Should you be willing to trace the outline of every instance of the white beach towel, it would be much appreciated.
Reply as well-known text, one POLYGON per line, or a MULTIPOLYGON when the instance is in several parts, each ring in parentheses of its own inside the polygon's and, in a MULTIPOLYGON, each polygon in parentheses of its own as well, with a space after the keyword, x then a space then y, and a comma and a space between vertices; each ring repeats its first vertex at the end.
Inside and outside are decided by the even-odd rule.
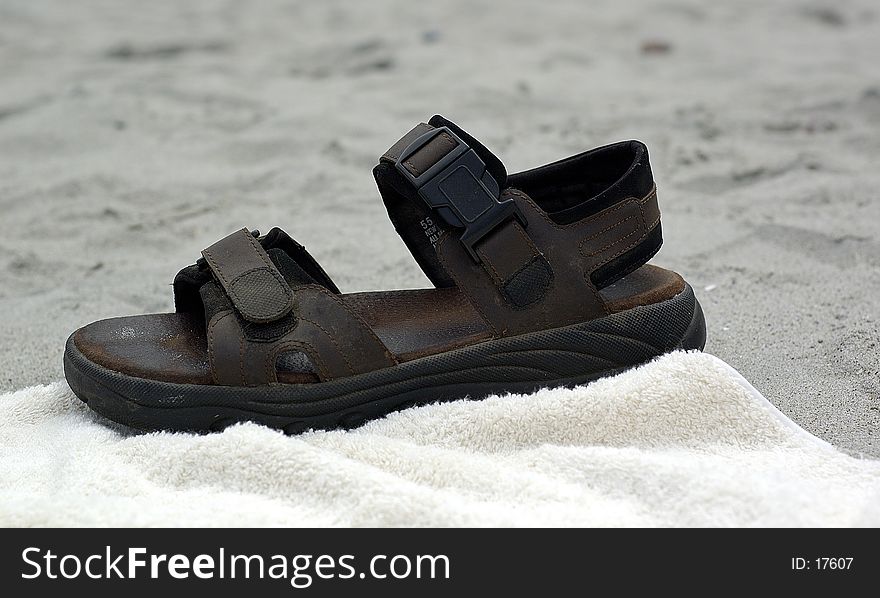
POLYGON ((337 526, 537 526, 734 526, 875 525, 880 523, 880 463, 849 457, 794 425, 731 367, 706 353, 673 353, 633 371, 580 388, 428 406, 397 413, 353 431, 318 432, 292 438, 256 425, 239 425, 214 435, 136 434, 93 415, 62 382, 0 395, 0 524, 20 526, 80 525, 337 526))

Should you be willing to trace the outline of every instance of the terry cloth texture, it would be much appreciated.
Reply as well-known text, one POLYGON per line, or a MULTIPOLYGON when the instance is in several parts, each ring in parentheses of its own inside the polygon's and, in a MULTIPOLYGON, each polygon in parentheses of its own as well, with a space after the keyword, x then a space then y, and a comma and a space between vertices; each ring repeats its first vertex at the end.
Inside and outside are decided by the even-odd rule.
POLYGON ((110 525, 305 526, 749 526, 880 525, 880 463, 849 457, 794 425, 727 364, 708 354, 678 352, 618 376, 583 387, 428 406, 401 412, 353 431, 319 432, 292 438, 256 425, 240 425, 212 435, 139 434, 101 420, 78 401, 63 382, 0 395, 0 524, 23 526, 110 525))

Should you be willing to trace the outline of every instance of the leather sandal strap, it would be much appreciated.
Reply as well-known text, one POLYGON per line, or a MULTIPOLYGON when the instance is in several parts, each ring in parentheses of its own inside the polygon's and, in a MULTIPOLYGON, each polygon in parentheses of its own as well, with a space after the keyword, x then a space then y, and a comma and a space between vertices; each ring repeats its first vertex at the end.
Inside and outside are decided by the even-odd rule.
POLYGON ((659 213, 654 189, 644 197, 623 197, 567 225, 554 221, 527 193, 506 186, 506 173, 491 152, 453 124, 435 116, 430 124, 420 123, 384 153, 376 170, 379 187, 396 227, 431 279, 440 286, 455 285, 464 293, 497 337, 583 322, 609 313, 598 289, 644 263, 660 244, 659 213), (417 217, 430 244, 425 243, 411 225, 417 217), (651 252, 641 249, 649 246, 655 249, 651 252))
POLYGON ((295 289, 296 307, 296 321, 294 326, 271 340, 258 340, 245 334, 241 322, 231 310, 217 312, 207 326, 210 363, 215 384, 234 386, 252 386, 270 384, 277 381, 277 361, 287 353, 303 353, 311 363, 314 374, 322 381, 351 376, 395 365, 397 361, 366 323, 354 314, 333 294, 320 285, 306 285, 295 289))
MULTIPOLYGON (((359 374, 394 365, 397 361, 365 321, 348 308, 328 285, 311 282, 298 283, 296 277, 291 278, 290 267, 278 262, 288 275, 286 280, 259 242, 246 228, 230 235, 203 251, 203 255, 214 276, 200 291, 204 302, 216 306, 209 315, 207 334, 209 359, 215 384, 231 386, 252 386, 277 382, 277 360, 289 352, 304 354, 312 366, 312 372, 322 381, 359 374)), ((291 240, 283 245, 298 257, 304 249, 291 240)), ((309 270, 323 272, 316 263, 310 263, 309 270)))
POLYGON ((560 225, 551 220, 529 196, 518 190, 506 189, 503 196, 516 202, 529 221, 528 237, 541 252, 541 257, 550 267, 545 269, 542 262, 537 261, 526 269, 519 280, 524 288, 524 293, 534 293, 534 288, 547 288, 540 297, 520 307, 499 295, 497 286, 486 277, 485 270, 474 263, 453 236, 445 235, 436 245, 441 264, 453 277, 457 286, 467 295, 497 336, 506 336, 574 324, 605 315, 609 312, 591 278, 592 273, 638 244, 659 226, 655 191, 643 198, 629 198, 577 223, 560 225), (537 278, 537 284, 530 281, 531 277, 537 278))
POLYGON ((546 291, 552 277, 550 265, 526 233, 528 222, 513 200, 500 200, 500 189, 497 181, 488 171, 486 164, 468 143, 448 127, 435 127, 421 122, 397 142, 380 159, 392 164, 423 200, 445 224, 456 231, 459 240, 473 261, 481 266, 500 294, 515 307, 521 308, 541 299, 546 291))
POLYGON ((216 279, 223 288, 237 310, 245 320, 255 323, 267 323, 275 321, 289 313, 293 307, 293 296, 292 291, 263 248, 247 229, 242 229, 220 240, 202 252, 216 279))

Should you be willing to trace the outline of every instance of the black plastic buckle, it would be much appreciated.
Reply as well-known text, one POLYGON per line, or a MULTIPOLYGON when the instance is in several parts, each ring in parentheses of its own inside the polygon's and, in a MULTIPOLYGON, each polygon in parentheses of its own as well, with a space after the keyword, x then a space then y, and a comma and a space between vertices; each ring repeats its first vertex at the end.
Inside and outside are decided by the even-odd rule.
POLYGON ((509 218, 514 217, 525 227, 527 222, 513 199, 499 201, 500 193, 496 180, 487 172, 485 162, 461 139, 447 127, 440 127, 427 132, 416 139, 401 153, 395 164, 396 169, 417 189, 419 195, 445 222, 454 227, 464 229, 460 240, 469 254, 476 262, 481 261, 474 248, 480 240, 509 218), (458 144, 424 172, 416 176, 404 165, 410 157, 441 134, 450 136, 458 144))

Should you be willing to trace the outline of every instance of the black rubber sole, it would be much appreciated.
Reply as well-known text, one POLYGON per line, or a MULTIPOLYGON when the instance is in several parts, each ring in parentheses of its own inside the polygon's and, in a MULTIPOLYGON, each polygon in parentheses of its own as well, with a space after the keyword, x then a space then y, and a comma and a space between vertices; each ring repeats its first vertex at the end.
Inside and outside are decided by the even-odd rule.
POLYGON ((678 295, 663 302, 635 308, 581 324, 485 342, 360 375, 315 384, 278 384, 260 387, 235 387, 171 383, 134 377, 102 367, 83 357, 70 337, 64 355, 64 373, 73 392, 93 410, 111 420, 140 430, 217 431, 235 423, 252 421, 295 434, 311 429, 349 428, 411 406, 463 398, 479 399, 494 394, 534 392, 539 389, 583 384, 650 361, 658 355, 677 349, 704 349, 706 330, 703 312, 689 285, 678 295))

